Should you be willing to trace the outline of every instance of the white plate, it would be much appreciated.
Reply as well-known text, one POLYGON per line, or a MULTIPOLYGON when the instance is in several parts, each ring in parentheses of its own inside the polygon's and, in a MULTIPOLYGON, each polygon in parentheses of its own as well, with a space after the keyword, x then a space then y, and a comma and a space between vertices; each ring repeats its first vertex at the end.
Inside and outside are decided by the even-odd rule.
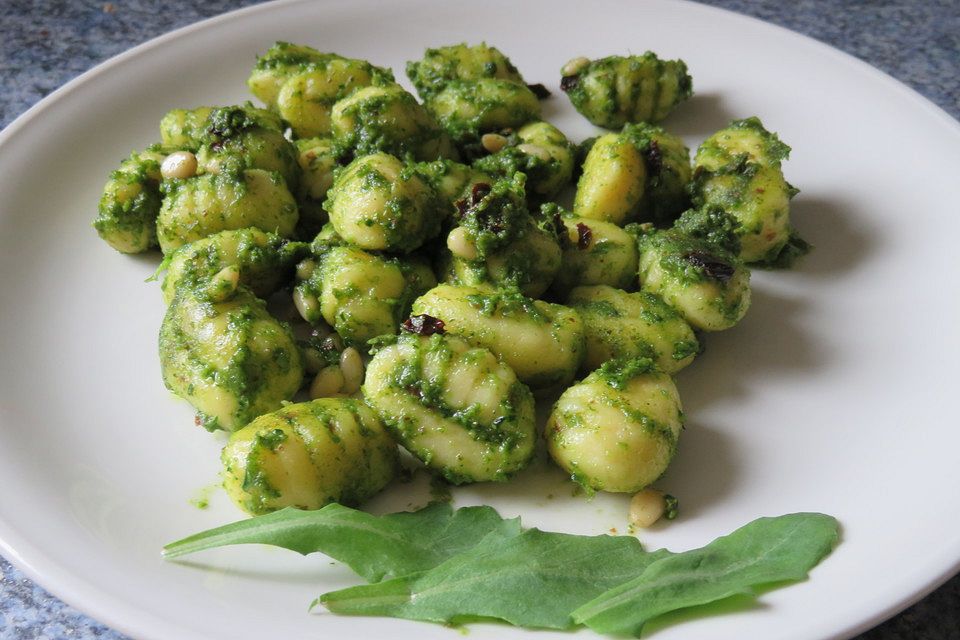
MULTIPOLYGON (((758 114, 794 148, 786 176, 803 190, 794 207, 796 225, 817 248, 796 272, 755 274, 755 304, 740 327, 707 338, 707 351, 679 380, 689 419, 677 460, 661 484, 681 498, 682 518, 643 536, 651 547, 696 547, 759 516, 813 509, 833 514, 843 523, 843 542, 806 582, 763 595, 757 605, 662 628, 657 638, 843 638, 863 630, 917 598, 956 571, 960 559, 959 430, 950 399, 960 375, 955 276, 960 127, 941 111, 884 75, 826 46, 760 22, 699 5, 655 2, 509 2, 459 3, 437 0, 390 3, 340 0, 257 6, 179 31, 121 55, 57 91, 0 134, 0 527, 0 551, 55 594, 124 632, 143 638, 352 637, 456 638, 457 632, 437 626, 396 620, 341 618, 305 610, 317 593, 355 582, 347 570, 324 559, 257 547, 216 550, 177 565, 159 559, 161 544, 242 515, 219 493, 205 512, 192 507, 189 499, 216 481, 221 440, 193 426, 191 410, 165 392, 159 376, 155 337, 164 310, 156 283, 144 284, 157 259, 119 256, 99 241, 89 226, 105 176, 128 152, 156 140, 158 119, 170 108, 247 100, 244 81, 256 55, 278 39, 304 43, 401 69, 427 46, 485 39, 508 52, 530 82, 544 82, 554 93, 545 114, 577 141, 593 133, 558 91, 558 69, 569 57, 649 50, 688 61, 698 94, 665 123, 693 146, 732 118, 758 114)), ((625 497, 573 498, 557 474, 530 475, 510 485, 459 489, 458 503, 485 502, 543 528, 591 534, 625 526, 625 497)), ((471 639, 518 637, 525 632, 489 624, 472 626, 471 639)), ((376 504, 378 509, 400 508, 423 499, 398 492, 376 504)))

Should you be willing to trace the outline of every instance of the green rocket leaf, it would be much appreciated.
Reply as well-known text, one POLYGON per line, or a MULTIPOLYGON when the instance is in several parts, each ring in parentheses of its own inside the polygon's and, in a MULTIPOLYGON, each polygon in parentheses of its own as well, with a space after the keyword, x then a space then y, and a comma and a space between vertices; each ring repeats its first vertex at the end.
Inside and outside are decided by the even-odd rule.
POLYGON ((317 601, 333 612, 341 614, 389 616, 443 623, 476 618, 496 618, 520 626, 565 629, 575 626, 569 612, 609 589, 638 575, 651 563, 665 556, 670 552, 645 553, 637 539, 625 536, 578 536, 530 529, 517 536, 507 537, 492 533, 472 549, 450 559, 431 570, 375 584, 349 588, 322 595, 317 601))
POLYGON ((321 552, 344 563, 369 582, 377 582, 388 576, 401 576, 431 568, 451 557, 472 548, 491 531, 497 531, 504 535, 516 535, 521 532, 519 519, 504 520, 490 507, 467 507, 453 511, 448 503, 434 503, 418 511, 376 516, 333 503, 315 511, 305 511, 290 508, 230 524, 193 535, 165 546, 163 551, 164 557, 173 558, 203 550, 227 545, 257 543, 282 547, 303 554, 321 552))
POLYGON ((638 634, 646 622, 657 615, 683 608, 707 603, 738 594, 752 595, 754 587, 775 582, 804 579, 813 567, 833 549, 838 539, 838 525, 833 517, 815 513, 799 513, 773 518, 760 518, 726 536, 718 538, 705 547, 660 559, 635 578, 603 594, 573 611, 573 619, 603 634, 638 634))

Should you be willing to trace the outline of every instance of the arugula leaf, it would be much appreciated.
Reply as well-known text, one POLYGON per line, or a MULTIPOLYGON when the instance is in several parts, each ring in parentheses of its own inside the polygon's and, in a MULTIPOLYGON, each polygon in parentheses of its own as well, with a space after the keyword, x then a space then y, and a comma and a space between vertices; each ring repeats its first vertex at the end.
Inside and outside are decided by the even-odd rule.
POLYGON ((211 548, 235 544, 258 543, 282 547, 303 554, 321 552, 344 563, 369 582, 378 582, 386 576, 401 576, 433 568, 446 560, 471 548, 494 531, 505 537, 518 535, 521 530, 519 519, 504 520, 489 506, 459 508, 455 513, 448 503, 434 503, 418 511, 376 516, 333 503, 318 510, 306 511, 290 508, 201 532, 165 546, 162 554, 168 559, 211 548))
POLYGON ((569 612, 608 590, 640 574, 648 565, 669 555, 667 551, 646 553, 637 538, 624 536, 582 536, 529 529, 517 536, 507 537, 493 531, 473 548, 427 571, 375 584, 349 588, 324 594, 315 602, 338 614, 388 616, 443 623, 480 617, 500 619, 519 626, 544 628, 567 629, 575 626, 569 612))
POLYGON ((315 512, 289 509, 216 528, 167 545, 163 553, 169 558, 224 545, 247 543, 271 544, 306 554, 319 551, 345 563, 372 584, 322 594, 316 601, 337 614, 390 616, 447 624, 494 618, 524 627, 566 629, 582 624, 605 634, 639 633, 648 620, 661 614, 742 594, 753 596, 755 587, 788 580, 798 580, 831 551, 838 539, 838 524, 832 517, 811 512, 759 519, 702 548, 677 554, 664 550, 646 552, 634 536, 584 536, 521 529, 519 519, 504 520, 490 507, 470 507, 453 510, 448 503, 435 503, 419 511, 375 516, 333 503, 315 512))
POLYGON ((838 540, 838 522, 830 516, 813 513, 797 513, 774 518, 760 518, 726 536, 718 538, 705 547, 660 559, 635 578, 604 593, 573 611, 572 616, 574 620, 604 634, 639 634, 644 624, 653 617, 673 610, 711 602, 737 594, 753 594, 753 587, 780 581, 804 579, 811 569, 833 549, 838 540))

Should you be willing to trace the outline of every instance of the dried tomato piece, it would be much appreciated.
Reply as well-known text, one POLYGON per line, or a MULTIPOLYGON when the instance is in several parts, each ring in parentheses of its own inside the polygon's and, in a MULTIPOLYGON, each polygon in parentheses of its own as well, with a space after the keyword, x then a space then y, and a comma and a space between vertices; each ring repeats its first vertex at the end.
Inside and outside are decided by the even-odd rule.
POLYGON ((577 245, 579 250, 585 250, 589 247, 592 240, 592 230, 586 225, 582 223, 577 223, 578 238, 577 245))
POLYGON ((702 270, 708 277, 723 282, 727 282, 733 275, 736 269, 732 265, 711 255, 701 252, 690 252, 683 257, 692 265, 702 270))
POLYGON ((401 328, 405 331, 423 336, 428 336, 436 334, 445 334, 444 321, 426 314, 411 316, 402 323, 401 328))

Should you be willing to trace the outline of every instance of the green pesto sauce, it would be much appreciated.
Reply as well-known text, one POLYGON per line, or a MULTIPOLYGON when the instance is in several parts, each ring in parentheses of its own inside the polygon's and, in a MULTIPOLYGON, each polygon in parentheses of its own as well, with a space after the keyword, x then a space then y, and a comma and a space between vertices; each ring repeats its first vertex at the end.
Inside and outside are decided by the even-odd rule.
POLYGON ((453 80, 474 80, 485 78, 505 77, 520 83, 524 82, 518 70, 509 59, 498 50, 483 43, 475 47, 467 47, 465 43, 437 48, 428 48, 420 61, 408 61, 405 71, 421 97, 425 99, 441 90, 453 80), (471 59, 488 50, 493 59, 480 64, 471 59))
POLYGON ((350 131, 342 132, 336 137, 333 152, 336 157, 344 157, 351 154, 358 157, 378 152, 383 152, 402 158, 408 155, 418 157, 424 145, 434 140, 441 134, 439 126, 430 126, 430 119, 413 96, 404 90, 399 88, 395 90, 389 89, 382 93, 353 104, 343 112, 343 116, 354 121, 356 126, 350 131), (394 129, 391 119, 387 119, 383 115, 399 107, 406 121, 417 123, 416 131, 412 135, 406 134, 400 137, 394 129))
POLYGON ((515 287, 508 286, 499 288, 492 293, 479 293, 466 296, 466 301, 483 315, 490 317, 496 315, 502 317, 510 317, 521 316, 539 324, 549 323, 551 319, 536 306, 535 300, 525 296, 515 287))
POLYGON ((694 209, 688 210, 681 215, 674 225, 676 231, 718 247, 723 251, 736 255, 740 252, 739 222, 722 207, 714 205, 709 205, 694 209))
POLYGON ((521 173, 516 173, 511 176, 497 181, 492 185, 490 192, 478 202, 469 207, 459 221, 460 225, 467 229, 478 251, 478 260, 482 260, 515 240, 524 236, 531 225, 532 219, 526 206, 525 191, 526 176, 521 173))
POLYGON ((690 261, 687 256, 698 254, 713 262, 727 265, 735 269, 740 267, 740 261, 736 256, 717 244, 671 229, 643 237, 640 241, 641 253, 648 247, 660 254, 659 265, 682 285, 709 282, 725 283, 712 277, 703 266, 690 261))
POLYGON ((624 359, 613 359, 606 362, 590 376, 596 379, 599 379, 612 388, 619 390, 624 390, 634 378, 652 373, 657 371, 654 361, 645 357, 624 359))

